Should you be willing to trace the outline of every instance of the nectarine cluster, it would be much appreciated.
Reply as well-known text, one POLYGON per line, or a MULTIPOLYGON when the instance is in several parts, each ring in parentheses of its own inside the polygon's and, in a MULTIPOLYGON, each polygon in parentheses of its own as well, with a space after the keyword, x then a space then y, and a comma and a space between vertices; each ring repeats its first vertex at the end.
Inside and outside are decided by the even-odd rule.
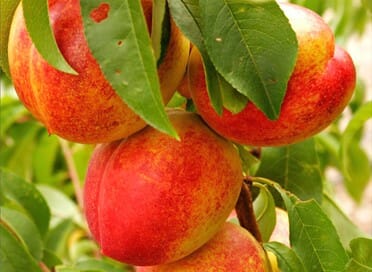
MULTIPOLYGON (((177 140, 149 126, 123 102, 105 78, 90 50, 84 36, 79 0, 49 0, 49 11, 52 27, 60 50, 70 65, 77 71, 79 75, 70 75, 57 70, 48 64, 37 51, 27 32, 21 4, 15 13, 9 40, 9 60, 11 76, 19 98, 36 118, 42 122, 49 131, 71 141, 83 143, 97 143, 88 167, 84 193, 85 214, 92 236, 99 244, 103 254, 126 263, 139 266, 138 271, 267 271, 266 256, 260 244, 244 229, 226 221, 239 196, 243 179, 241 160, 233 142, 257 146, 272 146, 289 144, 306 139, 328 126, 343 110, 351 97, 355 83, 355 70, 352 60, 344 50, 335 46, 333 34, 321 17, 302 7, 289 4, 279 4, 297 35, 299 50, 296 65, 289 81, 281 112, 278 120, 270 120, 250 101, 240 113, 234 114, 225 109, 220 116, 213 109, 206 88, 203 63, 197 48, 193 48, 189 59, 189 43, 172 20, 169 44, 158 72, 164 102, 168 102, 179 85, 185 96, 189 98, 189 91, 199 114, 176 110, 168 110, 169 118, 179 136, 177 140), (188 59, 188 69, 184 78, 188 59)), ((151 32, 152 0, 142 0, 142 6, 151 32)))

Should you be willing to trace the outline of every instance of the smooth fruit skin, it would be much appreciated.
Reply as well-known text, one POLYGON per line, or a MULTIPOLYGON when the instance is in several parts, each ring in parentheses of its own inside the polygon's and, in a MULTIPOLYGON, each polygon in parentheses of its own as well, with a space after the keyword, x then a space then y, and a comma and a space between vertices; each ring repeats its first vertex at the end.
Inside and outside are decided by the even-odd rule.
POLYGON ((264 251, 261 246, 247 230, 233 223, 226 222, 219 232, 207 243, 202 247, 190 255, 178 261, 169 264, 150 267, 137 267, 135 271, 140 272, 213 272, 217 271, 224 272, 261 272, 268 271, 266 264, 266 257, 264 251))
POLYGON ((233 114, 224 108, 221 116, 216 113, 212 107, 207 93, 202 61, 199 53, 195 47, 192 51, 188 69, 191 94, 199 113, 208 124, 216 131, 223 136, 238 143, 254 146, 278 146, 290 144, 301 141, 319 132, 328 126, 344 109, 352 96, 356 81, 355 68, 352 60, 346 51, 334 45, 334 37, 332 31, 319 15, 301 6, 281 3, 280 7, 284 12, 295 32, 298 40, 298 53, 296 65, 288 83, 286 95, 283 102, 280 115, 277 120, 270 120, 257 107, 250 103, 238 114, 233 114))
MULTIPOLYGON (((10 32, 8 48, 10 71, 15 88, 20 99, 31 113, 45 125, 51 134, 56 134, 68 140, 83 143, 95 143, 110 142, 130 135, 146 126, 145 122, 128 107, 116 93, 105 78, 98 64, 89 50, 83 31, 79 0, 48 0, 51 24, 60 51, 71 66, 78 72, 77 76, 58 71, 49 65, 38 52, 32 43, 26 30, 23 16, 22 5, 18 7, 14 16, 10 32)), ((182 78, 185 70, 189 53, 189 42, 182 34, 172 20, 170 38, 167 51, 162 62, 158 68, 158 73, 163 99, 165 103, 169 101, 182 78)), ((149 29, 151 26, 152 0, 142 0, 142 5, 149 29)), ((99 16, 103 15, 96 11, 99 16)))
POLYGON ((90 161, 87 174, 84 194, 86 219, 93 236, 100 246, 103 254, 128 264, 137 265, 156 265, 175 261, 190 254, 209 240, 221 227, 237 201, 242 183, 242 171, 240 158, 234 146, 207 127, 197 114, 180 111, 171 111, 169 117, 179 136, 179 141, 150 127, 146 128, 124 140, 97 146, 90 161))

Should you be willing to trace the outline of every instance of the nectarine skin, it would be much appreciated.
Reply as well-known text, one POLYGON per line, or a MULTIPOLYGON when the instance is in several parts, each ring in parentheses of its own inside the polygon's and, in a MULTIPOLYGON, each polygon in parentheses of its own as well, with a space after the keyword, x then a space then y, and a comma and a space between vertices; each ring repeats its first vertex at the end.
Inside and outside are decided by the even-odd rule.
POLYGON ((156 265, 175 261, 191 253, 208 241, 221 227, 237 201, 242 183, 242 173, 241 162, 237 151, 232 144, 209 129, 196 114, 177 111, 173 111, 168 115, 180 137, 180 142, 150 127, 146 128, 124 140, 107 144, 98 145, 92 156, 87 173, 84 196, 86 218, 92 234, 101 247, 103 254, 128 264, 139 265, 156 265))
MULTIPOLYGON (((75 0, 48 0, 51 25, 60 51, 71 66, 77 71, 79 75, 72 75, 56 70, 45 61, 34 46, 27 32, 23 16, 22 5, 19 6, 14 16, 10 33, 8 49, 10 70, 12 79, 19 98, 33 115, 43 123, 51 134, 56 134, 68 140, 83 143, 98 143, 114 141, 130 135, 146 126, 145 122, 127 106, 117 94, 105 78, 98 64, 89 50, 84 34, 79 1, 75 0)), ((185 70, 189 53, 189 43, 172 21, 170 38, 166 53, 158 69, 159 78, 164 102, 169 101, 182 78, 185 70)), ((142 5, 149 29, 151 27, 152 0, 142 0, 142 5)), ((103 20, 101 13, 97 12, 98 19, 103 20)))
POLYGON ((269 120, 254 104, 249 102, 241 112, 234 114, 224 108, 222 115, 218 115, 212 107, 207 93, 202 61, 197 49, 192 50, 188 68, 190 90, 198 111, 205 121, 215 130, 223 136, 238 143, 254 146, 277 146, 291 144, 305 139, 319 132, 328 126, 344 109, 352 96, 356 81, 355 68, 352 60, 346 51, 334 45, 334 39, 332 31, 319 15, 303 7, 291 4, 279 4, 284 12, 297 35, 299 49, 295 67, 288 83, 286 95, 282 104, 280 115, 277 120, 269 120))
POLYGON ((238 272, 263 272, 268 271, 265 254, 261 246, 248 231, 237 225, 232 223, 226 222, 219 232, 209 241, 202 247, 190 255, 178 261, 164 265, 148 267, 136 267, 137 272, 209 272, 221 271, 238 272))

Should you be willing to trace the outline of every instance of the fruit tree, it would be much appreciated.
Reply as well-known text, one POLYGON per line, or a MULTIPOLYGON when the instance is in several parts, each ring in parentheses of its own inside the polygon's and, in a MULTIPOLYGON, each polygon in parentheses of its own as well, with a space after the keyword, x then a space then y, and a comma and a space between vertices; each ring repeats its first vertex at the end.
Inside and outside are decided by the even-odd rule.
POLYGON ((154 271, 233 271, 309 271, 372 271, 372 220, 370 191, 372 158, 370 121, 372 117, 371 84, 365 70, 372 69, 372 63, 362 66, 361 59, 370 57, 371 49, 350 50, 350 41, 368 41, 372 32, 372 6, 369 0, 324 1, 318 0, 277 1, 268 0, 1 0, 0 57, 1 104, 0 119, 0 197, 0 267, 3 272, 154 271), (344 200, 365 211, 366 227, 346 210, 344 200))

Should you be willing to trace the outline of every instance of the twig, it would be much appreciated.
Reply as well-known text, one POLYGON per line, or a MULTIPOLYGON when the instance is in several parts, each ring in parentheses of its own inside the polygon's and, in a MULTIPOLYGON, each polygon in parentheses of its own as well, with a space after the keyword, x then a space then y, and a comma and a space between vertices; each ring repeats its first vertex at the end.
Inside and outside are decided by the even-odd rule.
POLYGON ((69 174, 70 177, 74 187, 75 195, 78 205, 81 210, 83 210, 83 192, 81 186, 80 180, 76 168, 74 161, 72 152, 68 144, 68 142, 60 138, 59 137, 59 141, 61 146, 62 152, 64 156, 66 161, 69 174))
POLYGON ((262 238, 256 219, 254 212, 252 199, 251 192, 250 188, 252 183, 248 178, 244 180, 240 194, 235 208, 240 225, 249 231, 256 239, 258 241, 262 244, 262 238))

